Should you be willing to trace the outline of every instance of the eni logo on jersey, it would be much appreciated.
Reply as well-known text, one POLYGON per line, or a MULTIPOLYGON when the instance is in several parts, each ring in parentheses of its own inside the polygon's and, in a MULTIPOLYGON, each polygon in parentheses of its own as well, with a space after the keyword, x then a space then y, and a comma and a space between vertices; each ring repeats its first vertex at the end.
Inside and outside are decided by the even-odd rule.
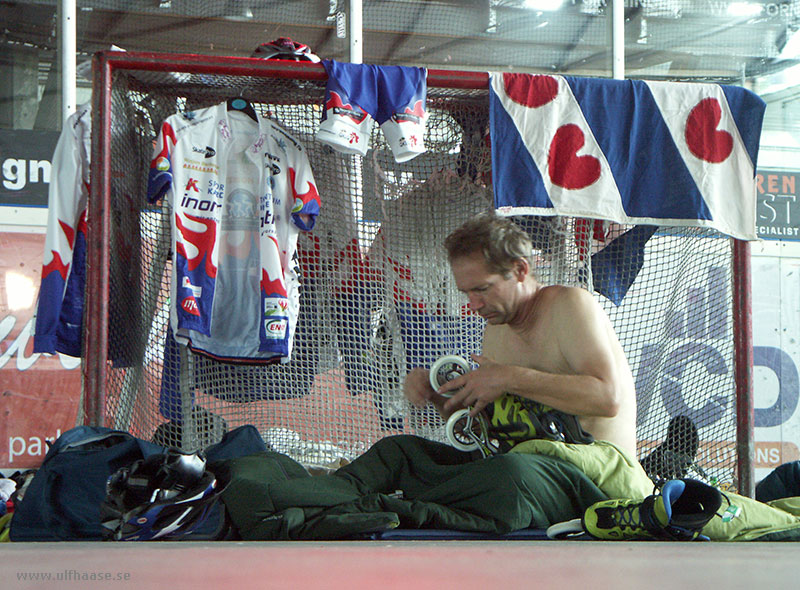
POLYGON ((267 338, 272 339, 284 339, 287 328, 287 322, 286 318, 278 318, 274 319, 269 319, 265 321, 265 330, 267 338))

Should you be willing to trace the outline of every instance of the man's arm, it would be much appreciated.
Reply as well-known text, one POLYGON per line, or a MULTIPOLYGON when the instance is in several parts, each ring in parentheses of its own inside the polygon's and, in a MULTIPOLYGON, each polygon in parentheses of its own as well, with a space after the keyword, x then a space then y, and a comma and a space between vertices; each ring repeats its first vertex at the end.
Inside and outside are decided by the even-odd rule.
MULTIPOLYGON (((474 415, 506 392, 528 398, 568 413, 580 416, 611 417, 617 415, 620 405, 617 369, 613 351, 618 344, 607 316, 590 294, 582 289, 572 288, 561 291, 548 312, 553 314, 550 346, 558 349, 555 353, 564 361, 563 373, 500 363, 485 356, 474 355, 472 359, 480 365, 477 369, 443 385, 437 393, 455 392, 444 405, 444 410, 449 413, 461 407, 472 406, 474 415)), ((530 364, 537 364, 534 358, 530 364)))

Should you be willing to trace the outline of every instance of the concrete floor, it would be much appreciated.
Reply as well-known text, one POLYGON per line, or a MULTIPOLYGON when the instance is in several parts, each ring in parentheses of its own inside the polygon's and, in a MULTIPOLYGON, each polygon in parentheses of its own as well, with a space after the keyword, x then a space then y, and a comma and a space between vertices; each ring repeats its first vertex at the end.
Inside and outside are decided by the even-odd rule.
POLYGON ((720 590, 738 589, 773 590, 800 588, 798 568, 799 545, 792 543, 703 543, 536 541, 366 541, 360 542, 72 543, 10 543, 0 547, 0 587, 7 589, 117 589, 257 589, 443 590, 451 588, 461 590, 594 589, 621 589, 720 590))

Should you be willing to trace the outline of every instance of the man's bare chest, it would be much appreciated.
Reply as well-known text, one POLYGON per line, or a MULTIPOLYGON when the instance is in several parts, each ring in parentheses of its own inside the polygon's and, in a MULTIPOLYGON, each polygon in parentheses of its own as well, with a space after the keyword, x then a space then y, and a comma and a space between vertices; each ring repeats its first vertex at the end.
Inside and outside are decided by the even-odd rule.
POLYGON ((496 362, 541 370, 551 372, 564 372, 566 364, 559 347, 557 338, 542 326, 530 332, 521 335, 506 326, 488 326, 484 338, 484 345, 483 354, 496 362))

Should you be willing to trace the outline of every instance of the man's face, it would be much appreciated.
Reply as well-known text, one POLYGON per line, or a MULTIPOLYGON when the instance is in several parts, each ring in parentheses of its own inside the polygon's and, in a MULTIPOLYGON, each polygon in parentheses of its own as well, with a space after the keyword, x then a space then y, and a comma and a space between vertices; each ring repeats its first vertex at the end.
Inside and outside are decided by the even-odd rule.
POLYGON ((514 272, 507 278, 503 275, 491 272, 481 253, 477 252, 470 255, 456 258, 451 261, 451 267, 458 290, 467 295, 470 309, 485 319, 491 324, 505 324, 514 316, 519 291, 517 287, 521 283, 514 272))

